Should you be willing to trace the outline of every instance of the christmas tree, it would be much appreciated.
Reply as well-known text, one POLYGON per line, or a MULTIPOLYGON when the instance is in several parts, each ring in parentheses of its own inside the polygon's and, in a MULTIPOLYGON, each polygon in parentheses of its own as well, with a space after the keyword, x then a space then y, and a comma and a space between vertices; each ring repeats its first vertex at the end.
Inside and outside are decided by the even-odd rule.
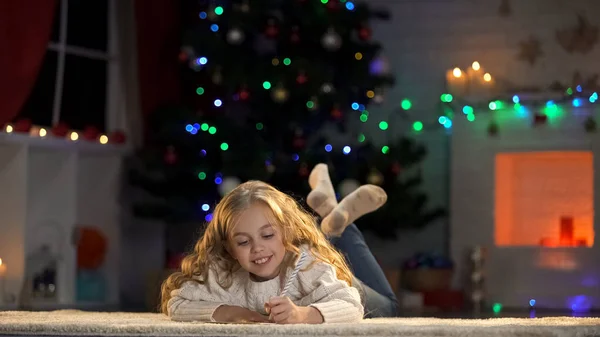
MULTIPOLYGON (((182 1, 185 22, 180 56, 185 101, 182 106, 163 107, 151 116, 147 146, 139 153, 143 167, 131 173, 132 182, 161 198, 135 207, 139 216, 161 217, 171 222, 210 220, 213 206, 222 196, 241 182, 251 179, 263 180, 303 201, 309 190, 307 178, 311 168, 319 162, 328 163, 334 186, 339 186, 341 197, 361 183, 379 184, 389 193, 389 201, 385 209, 364 219, 364 227, 386 237, 394 236, 397 227, 417 227, 442 214, 441 210, 427 211, 425 194, 418 193, 419 177, 398 177, 401 171, 418 163, 424 156, 424 149, 406 138, 382 147, 375 147, 360 129, 369 119, 368 105, 381 102, 385 88, 394 82, 381 51, 381 45, 371 39, 370 21, 389 19, 388 12, 346 0, 264 0, 256 1, 182 1), (376 219, 377 226, 368 225, 376 219)), ((378 126, 385 131, 389 125, 381 121, 378 126)))

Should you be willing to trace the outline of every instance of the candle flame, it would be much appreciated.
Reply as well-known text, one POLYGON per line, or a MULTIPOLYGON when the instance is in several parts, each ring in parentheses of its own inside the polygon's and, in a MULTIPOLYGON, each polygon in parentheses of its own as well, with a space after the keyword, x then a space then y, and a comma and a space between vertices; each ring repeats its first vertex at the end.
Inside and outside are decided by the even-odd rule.
POLYGON ((453 75, 458 78, 461 77, 462 73, 460 69, 457 67, 458 68, 454 68, 453 71, 453 75))
POLYGON ((0 265, 4 264, 3 263, 1 257, 0 260, 0 265))
POLYGON ((480 68, 480 63, 476 61, 472 63, 472 66, 473 70, 478 71, 480 68))
POLYGON ((490 74, 488 73, 486 73, 483 78, 485 78, 483 79, 487 82, 491 81, 492 78, 490 74))

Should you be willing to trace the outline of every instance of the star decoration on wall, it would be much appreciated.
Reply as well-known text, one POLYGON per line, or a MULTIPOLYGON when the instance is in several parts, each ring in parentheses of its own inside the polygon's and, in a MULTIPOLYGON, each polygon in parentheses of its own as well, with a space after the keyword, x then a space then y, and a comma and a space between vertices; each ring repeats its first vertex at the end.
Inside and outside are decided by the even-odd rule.
POLYGON ((591 51, 598 41, 599 27, 591 25, 587 19, 581 15, 578 15, 577 20, 577 25, 574 27, 562 30, 558 30, 556 33, 556 39, 563 49, 569 53, 573 53, 577 52, 585 54, 591 51))
POLYGON ((532 36, 527 40, 520 42, 519 45, 520 50, 518 55, 518 59, 528 62, 530 65, 534 65, 539 57, 543 56, 543 54, 540 41, 536 38, 532 36))

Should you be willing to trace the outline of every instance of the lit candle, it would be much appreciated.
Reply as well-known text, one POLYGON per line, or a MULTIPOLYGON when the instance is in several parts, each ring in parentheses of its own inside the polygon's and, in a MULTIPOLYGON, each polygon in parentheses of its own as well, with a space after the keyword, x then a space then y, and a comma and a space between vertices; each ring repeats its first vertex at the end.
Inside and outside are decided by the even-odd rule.
POLYGON ((478 61, 474 61, 471 66, 467 70, 467 77, 469 88, 469 94, 475 94, 479 93, 482 82, 482 75, 483 69, 478 61))
POLYGON ((446 78, 447 92, 455 96, 464 96, 466 92, 467 86, 467 79, 463 71, 459 68, 455 68, 447 71, 446 78))
POLYGON ((0 259, 0 304, 4 303, 5 285, 5 275, 7 271, 7 266, 3 262, 1 258, 0 259))

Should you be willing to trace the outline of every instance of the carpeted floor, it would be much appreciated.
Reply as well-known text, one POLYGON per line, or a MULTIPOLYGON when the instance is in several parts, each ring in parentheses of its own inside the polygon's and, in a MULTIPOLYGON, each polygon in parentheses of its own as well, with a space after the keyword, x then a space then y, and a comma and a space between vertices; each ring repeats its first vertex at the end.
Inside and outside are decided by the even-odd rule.
POLYGON ((475 320, 463 319, 411 318, 381 319, 369 319, 357 324, 286 325, 264 324, 218 324, 173 322, 163 315, 148 313, 118 313, 86 312, 74 310, 62 310, 49 312, 28 312, 12 311, 0 312, 0 336, 14 335, 43 336, 193 336, 382 336, 420 337, 425 336, 443 337, 448 336, 474 337, 501 336, 505 337, 516 336, 521 337, 538 336, 542 337, 563 336, 583 337, 600 336, 600 318, 585 318, 559 317, 528 319, 520 318, 502 318, 475 320))

